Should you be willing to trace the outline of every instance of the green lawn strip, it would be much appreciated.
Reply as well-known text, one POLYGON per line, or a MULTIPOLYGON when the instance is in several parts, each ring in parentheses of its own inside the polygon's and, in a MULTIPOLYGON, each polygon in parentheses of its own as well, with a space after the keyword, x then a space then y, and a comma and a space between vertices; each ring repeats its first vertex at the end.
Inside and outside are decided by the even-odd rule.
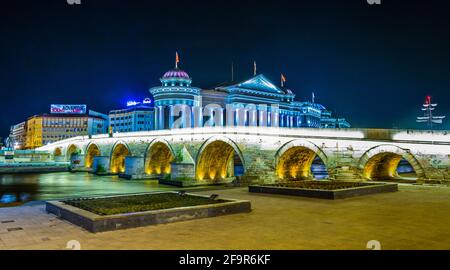
POLYGON ((93 199, 77 200, 73 200, 65 201, 65 203, 100 215, 109 215, 147 211, 192 206, 212 204, 220 203, 225 201, 220 199, 214 200, 210 200, 209 198, 187 195, 182 196, 172 193, 163 193, 161 194, 152 194, 128 196, 114 197, 93 199))

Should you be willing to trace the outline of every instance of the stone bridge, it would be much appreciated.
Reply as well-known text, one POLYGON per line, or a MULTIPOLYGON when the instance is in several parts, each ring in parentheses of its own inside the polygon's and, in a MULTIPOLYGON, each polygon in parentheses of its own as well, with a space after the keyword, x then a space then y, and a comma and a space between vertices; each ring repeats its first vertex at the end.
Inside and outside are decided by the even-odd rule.
POLYGON ((189 181, 201 184, 237 180, 244 184, 255 183, 270 183, 295 179, 310 179, 314 177, 311 171, 311 166, 314 160, 320 158, 327 170, 329 179, 342 180, 386 180, 398 178, 397 167, 400 161, 404 159, 412 166, 418 181, 438 180, 443 181, 450 181, 450 134, 446 132, 407 130, 373 129, 318 129, 296 128, 246 127, 205 127, 193 129, 179 129, 107 134, 92 136, 75 137, 44 146, 37 150, 48 150, 56 161, 71 161, 72 168, 80 170, 90 170, 97 173, 116 174, 137 179, 157 177, 175 181, 189 181), (238 164, 241 168, 239 175, 235 171, 238 164))

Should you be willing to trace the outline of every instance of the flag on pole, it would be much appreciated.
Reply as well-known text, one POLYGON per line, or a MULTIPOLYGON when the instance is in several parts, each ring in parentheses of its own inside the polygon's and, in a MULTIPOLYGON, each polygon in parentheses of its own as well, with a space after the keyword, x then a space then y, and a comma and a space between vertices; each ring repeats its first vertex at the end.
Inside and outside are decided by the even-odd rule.
POLYGON ((254 75, 255 77, 256 75, 257 69, 256 62, 255 60, 254 63, 254 73, 253 71, 254 75))
POLYGON ((284 83, 286 82, 286 78, 283 73, 282 75, 281 73, 281 87, 284 87, 284 83))
POLYGON ((312 103, 314 103, 315 97, 314 92, 312 92, 312 103))
POLYGON ((176 52, 176 63, 175 67, 178 68, 179 58, 178 52, 176 52))

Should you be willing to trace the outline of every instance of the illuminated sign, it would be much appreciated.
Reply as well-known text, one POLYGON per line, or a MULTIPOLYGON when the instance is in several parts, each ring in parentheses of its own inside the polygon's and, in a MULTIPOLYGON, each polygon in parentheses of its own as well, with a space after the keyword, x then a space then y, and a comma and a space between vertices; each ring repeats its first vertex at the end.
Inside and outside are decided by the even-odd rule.
MULTIPOLYGON (((128 107, 131 106, 135 106, 141 104, 141 102, 136 102, 138 101, 130 100, 132 101, 127 101, 127 103, 126 103, 128 107)), ((151 104, 152 102, 150 98, 145 98, 142 102, 142 104, 151 104)))
POLYGON ((135 106, 139 104, 140 104, 140 102, 132 101, 127 101, 127 106, 135 106))
POLYGON ((86 105, 77 105, 57 104, 53 104, 52 103, 50 112, 54 114, 86 114, 86 105))

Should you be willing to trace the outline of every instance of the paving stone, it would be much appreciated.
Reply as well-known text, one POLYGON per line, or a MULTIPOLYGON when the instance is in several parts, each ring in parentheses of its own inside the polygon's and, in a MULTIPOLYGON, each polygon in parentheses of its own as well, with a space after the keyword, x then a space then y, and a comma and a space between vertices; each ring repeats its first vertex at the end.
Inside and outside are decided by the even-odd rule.
POLYGON ((16 220, 17 223, 0 224, 0 249, 55 249, 64 250, 68 240, 79 240, 83 249, 366 249, 367 240, 380 240, 383 249, 450 249, 450 232, 448 228, 448 214, 450 210, 450 188, 400 186, 400 192, 347 199, 337 203, 315 199, 284 196, 248 194, 245 188, 215 191, 198 192, 204 194, 217 193, 221 196, 239 199, 248 199, 252 201, 253 212, 249 213, 189 221, 111 232, 95 234, 87 232, 72 224, 53 218, 45 213, 43 205, 21 208, 0 209, 1 220, 16 220), (15 227, 20 223, 24 230, 8 232, 6 228, 15 227))

